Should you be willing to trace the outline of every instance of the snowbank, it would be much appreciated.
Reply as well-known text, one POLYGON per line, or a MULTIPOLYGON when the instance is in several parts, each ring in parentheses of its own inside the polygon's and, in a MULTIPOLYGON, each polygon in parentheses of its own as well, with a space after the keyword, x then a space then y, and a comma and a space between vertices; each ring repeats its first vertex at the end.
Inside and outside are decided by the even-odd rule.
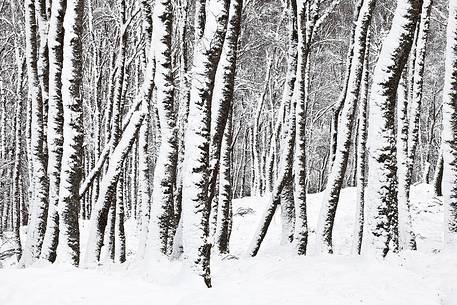
MULTIPOLYGON (((0 305, 34 305, 89 304, 93 305, 150 304, 207 305, 219 304, 254 305, 281 304, 351 305, 355 304, 384 305, 457 305, 457 254, 441 250, 443 217, 440 199, 434 198, 428 185, 419 185, 412 188, 413 216, 414 226, 418 236, 419 251, 390 255, 384 260, 350 255, 355 208, 355 188, 343 189, 337 214, 334 233, 335 255, 295 257, 287 245, 279 245, 280 235, 280 220, 276 215, 258 256, 252 259, 245 254, 262 211, 267 202, 267 198, 245 198, 234 201, 234 223, 231 244, 233 256, 223 258, 213 257, 211 264, 214 288, 208 289, 193 282, 187 270, 180 261, 151 261, 140 264, 133 260, 133 251, 136 246, 135 224, 127 223, 127 247, 130 251, 130 260, 122 266, 106 265, 94 270, 79 269, 60 265, 39 264, 27 269, 16 269, 12 267, 0 270, 0 305)), ((310 232, 310 253, 313 248, 315 237, 313 232, 316 226, 322 194, 312 194, 307 197, 310 232)))

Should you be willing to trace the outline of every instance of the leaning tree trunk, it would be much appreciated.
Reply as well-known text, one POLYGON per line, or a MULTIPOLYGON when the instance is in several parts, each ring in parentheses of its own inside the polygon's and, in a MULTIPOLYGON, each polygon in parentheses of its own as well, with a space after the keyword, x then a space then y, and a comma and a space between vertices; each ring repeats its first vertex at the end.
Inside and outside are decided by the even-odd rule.
POLYGON ((23 264, 28 265, 32 263, 39 258, 46 228, 46 222, 48 207, 48 184, 46 170, 46 161, 43 152, 44 137, 43 124, 43 105, 42 94, 37 69, 37 28, 35 16, 35 0, 25 0, 25 26, 26 54, 27 72, 29 88, 29 97, 31 101, 31 132, 30 147, 32 162, 32 183, 30 186, 33 196, 30 205, 30 218, 27 233, 27 240, 24 247, 21 260, 23 264))
POLYGON ((443 180, 445 187, 443 187, 443 202, 445 214, 445 245, 455 247, 457 244, 457 77, 457 1, 449 1, 449 13, 447 29, 447 41, 446 52, 445 77, 443 95, 443 122, 442 145, 444 165, 444 169, 443 180))
POLYGON ((85 265, 95 265, 99 261, 101 248, 103 244, 103 236, 107 222, 108 210, 112 199, 116 192, 116 185, 122 170, 123 163, 133 144, 138 135, 138 131, 146 114, 142 109, 134 112, 129 122, 122 135, 118 144, 115 148, 108 164, 108 170, 102 179, 99 197, 96 204, 93 208, 90 223, 90 229, 85 258, 85 265))
MULTIPOLYGON (((421 16, 417 33, 413 68, 412 88, 411 104, 409 108, 409 118, 404 119, 407 120, 406 131, 406 136, 407 144, 406 149, 407 155, 402 157, 406 160, 406 171, 403 171, 403 177, 399 176, 398 192, 403 194, 398 199, 398 206, 399 244, 400 248, 412 250, 416 250, 416 244, 415 235, 412 226, 410 203, 410 189, 412 180, 414 160, 416 153, 416 149, 419 138, 419 129, 421 105, 422 101, 423 81, 426 45, 429 28, 432 0, 425 0, 423 3, 421 16), (399 182, 404 181, 404 183, 399 182)), ((403 161, 399 158, 400 162, 403 161)))
MULTIPOLYGON (((211 108, 211 117, 210 164, 210 183, 208 193, 208 201, 216 201, 215 207, 211 211, 211 216, 215 223, 214 228, 216 231, 218 214, 218 203, 222 201, 216 198, 216 194, 217 176, 222 172, 219 170, 220 160, 224 156, 220 155, 224 132, 226 133, 226 125, 229 114, 232 108, 233 100, 234 83, 236 71, 238 40, 241 28, 240 25, 241 22, 242 0, 235 0, 231 2, 229 13, 229 18, 221 58, 216 72, 214 90, 211 108)), ((219 189, 219 193, 223 190, 219 189)), ((210 234, 214 234, 213 230, 210 234)))
MULTIPOLYGON (((352 29, 351 37, 350 37, 348 53, 346 60, 345 72, 345 76, 342 90, 334 107, 334 110, 331 118, 330 135, 330 146, 329 155, 328 170, 330 171, 334 161, 336 153, 337 148, 338 126, 340 118, 340 113, 343 108, 347 92, 348 85, 352 62, 353 53, 354 47, 354 41, 356 33, 356 27, 354 26, 352 29)), ((354 7, 353 24, 356 25, 359 18, 360 10, 364 1, 365 0, 357 0, 354 7)))
POLYGON ((40 258, 54 262, 56 258, 56 252, 58 241, 58 214, 57 207, 59 199, 59 194, 60 176, 62 156, 63 132, 62 82, 61 78, 62 74, 64 33, 63 22, 67 0, 54 0, 52 3, 48 42, 49 48, 49 81, 48 118, 48 133, 47 137, 48 145, 48 164, 49 186, 49 207, 46 231, 40 258))
MULTIPOLYGON (((209 263, 211 246, 208 242, 209 222, 208 188, 209 178, 209 156, 211 107, 211 99, 213 90, 215 75, 223 44, 228 16, 229 5, 230 1, 226 0, 209 0, 207 4, 208 13, 206 20, 204 31, 201 39, 196 40, 193 62, 193 75, 191 83, 188 126, 186 130, 185 141, 183 192, 182 204, 183 208, 183 232, 184 250, 187 254, 192 268, 197 274, 203 278, 207 286, 211 288, 211 283, 209 263)), ((200 19, 200 14, 196 14, 196 21, 200 19)))
POLYGON ((390 241, 395 228, 391 228, 393 215, 395 215, 397 210, 396 173, 397 169, 396 160, 395 117, 395 103, 397 90, 400 77, 407 60, 411 48, 415 27, 420 11, 422 0, 402 0, 397 2, 397 6, 390 31, 383 45, 375 68, 372 88, 369 105, 370 112, 368 132, 368 165, 369 169, 366 193, 366 202, 368 206, 367 229, 362 247, 364 251, 372 252, 377 255, 384 256, 388 253, 390 241))
POLYGON ((338 131, 335 156, 328 179, 320 215, 317 231, 318 239, 317 243, 318 251, 325 253, 333 253, 332 244, 332 235, 335 217, 340 193, 343 183, 347 165, 354 121, 357 100, 359 96, 366 45, 366 40, 373 10, 376 0, 364 0, 355 27, 353 54, 345 98, 338 127, 338 131))
POLYGON ((260 248, 262 242, 265 237, 277 207, 281 200, 281 195, 287 182, 287 179, 291 179, 292 175, 293 160, 295 140, 295 113, 294 108, 291 108, 289 112, 286 129, 287 129, 287 135, 283 140, 282 146, 283 148, 281 157, 278 177, 275 182, 271 198, 263 215, 262 214, 261 222, 255 233, 252 241, 249 247, 248 252, 250 256, 256 256, 260 248))
POLYGON ((65 23, 65 35, 63 47, 65 51, 62 68, 62 96, 64 119, 63 129, 64 135, 62 162, 58 209, 59 213, 59 240, 57 248, 57 261, 72 264, 78 267, 80 259, 80 247, 79 214, 80 204, 79 189, 82 176, 83 140, 84 136, 83 129, 83 104, 81 96, 82 82, 82 32, 84 8, 84 0, 67 0, 65 23))

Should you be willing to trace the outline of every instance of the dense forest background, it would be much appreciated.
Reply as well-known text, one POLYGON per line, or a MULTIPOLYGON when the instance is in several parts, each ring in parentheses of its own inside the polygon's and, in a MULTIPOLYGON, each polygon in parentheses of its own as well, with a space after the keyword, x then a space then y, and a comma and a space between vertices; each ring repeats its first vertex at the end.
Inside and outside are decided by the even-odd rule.
POLYGON ((276 212, 281 215, 281 243, 289 244, 297 255, 334 252, 332 238, 341 189, 356 186, 352 254, 373 253, 381 257, 404 250, 418 250, 410 198, 411 186, 428 183, 444 208, 443 243, 452 245, 457 232, 457 128, 455 114, 457 110, 457 6, 453 0, 284 0, 194 0, 0 0, 0 237, 6 247, 0 253, 0 259, 15 258, 15 265, 26 267, 40 260, 92 267, 107 261, 124 264, 131 257, 142 260, 157 256, 189 262, 193 271, 211 288, 210 256, 229 254, 233 220, 232 200, 247 197, 261 197, 263 214, 248 250, 250 256, 256 256, 276 212), (308 245, 307 195, 323 192, 320 211, 313 250, 308 245), (126 224, 133 220, 139 241, 136 253, 126 253, 126 224), (87 225, 87 240, 80 236, 87 225))

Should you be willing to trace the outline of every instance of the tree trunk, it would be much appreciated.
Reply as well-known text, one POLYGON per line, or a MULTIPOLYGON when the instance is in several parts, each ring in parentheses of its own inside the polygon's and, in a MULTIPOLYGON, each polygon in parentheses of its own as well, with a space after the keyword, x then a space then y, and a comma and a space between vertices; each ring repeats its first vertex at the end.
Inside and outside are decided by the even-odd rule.
POLYGON ((368 205, 367 230, 363 246, 363 251, 372 252, 377 255, 384 256, 389 252, 389 243, 392 237, 391 232, 395 230, 392 216, 396 214, 397 206, 396 152, 395 129, 395 106, 396 94, 401 73, 406 63, 411 48, 415 27, 420 11, 422 0, 402 0, 397 2, 397 6, 392 23, 391 29, 385 41, 389 43, 383 44, 375 70, 369 105, 370 112, 368 134, 369 159, 368 164, 369 170, 366 194, 366 201, 368 205))
POLYGON ((26 0, 25 2, 26 54, 27 72, 29 88, 29 97, 31 101, 31 132, 30 147, 32 162, 32 176, 31 187, 33 197, 31 203, 29 225, 27 231, 27 238, 21 260, 23 265, 29 265, 39 258, 46 228, 46 222, 48 207, 48 184, 46 170, 46 161, 43 152, 44 135, 43 124, 43 105, 42 94, 37 69, 37 28, 35 16, 35 0, 26 0))
MULTIPOLYGON (((230 228, 232 220, 231 215, 232 188, 231 177, 231 152, 230 148, 232 143, 232 119, 230 115, 227 121, 223 138, 221 150, 221 157, 219 179, 218 213, 216 231, 215 243, 218 252, 222 254, 229 253, 230 228)), ((234 1, 236 4, 242 4, 237 1, 234 1)))
POLYGON ((114 233, 115 239, 114 246, 115 244, 114 251, 114 261, 117 263, 124 263, 126 260, 126 242, 124 224, 125 219, 124 202, 123 190, 124 186, 124 179, 121 175, 117 183, 117 190, 116 205, 115 210, 116 214, 115 219, 115 226, 114 233))
POLYGON ((443 171, 444 167, 444 163, 442 150, 440 150, 435 170, 433 182, 433 187, 435 195, 436 196, 443 196, 442 189, 443 171))
POLYGON ((107 222, 108 210, 110 206, 110 203, 116 191, 116 184, 121 173, 123 162, 137 137, 140 127, 146 114, 144 111, 139 110, 134 113, 119 142, 112 154, 108 164, 108 169, 101 182, 100 194, 96 204, 93 208, 90 224, 90 228, 85 259, 85 265, 94 265, 99 261, 101 248, 103 244, 103 236, 107 222))
POLYGON ((287 135, 283 140, 283 147, 279 170, 278 178, 276 179, 271 198, 261 219, 261 222, 254 235, 254 237, 249 247, 248 252, 250 256, 256 256, 260 248, 262 242, 267 232, 272 219, 276 210, 277 206, 281 201, 281 195, 287 182, 287 179, 291 179, 293 163, 293 154, 295 142, 295 112, 293 108, 289 112, 287 123, 287 135))
MULTIPOLYGON (((216 203, 211 210, 211 216, 215 223, 214 230, 217 226, 218 210, 218 203, 222 201, 214 196, 224 190, 216 189, 221 186, 221 182, 217 183, 217 177, 219 172, 219 182, 221 172, 219 166, 221 157, 221 149, 224 132, 227 133, 226 126, 229 114, 232 108, 233 102, 234 80, 235 80, 237 56, 236 55, 238 47, 238 39, 240 32, 241 15, 243 0, 235 0, 231 2, 229 10, 229 19, 220 61, 216 72, 214 90, 211 108, 211 117, 210 164, 210 183, 208 197, 208 201, 212 201, 216 203)), ((214 234, 213 230, 210 234, 214 234)))
POLYGON ((49 132, 47 136, 48 146, 48 164, 49 186, 49 207, 46 231, 41 254, 41 258, 53 262, 55 261, 59 234, 58 229, 58 214, 57 207, 59 199, 59 194, 60 176, 62 157, 63 131, 62 81, 63 48, 64 34, 63 23, 67 0, 54 0, 52 4, 48 43, 49 45, 49 81, 48 118, 47 128, 49 132))
POLYGON ((367 126, 367 103, 369 91, 369 66, 370 44, 370 32, 368 32, 367 37, 363 73, 360 94, 358 118, 358 133, 357 144, 356 183, 357 188, 356 201, 356 210, 353 253, 360 254, 362 245, 365 213, 365 201, 366 159, 367 126))
MULTIPOLYGON (((208 174, 209 160, 210 128, 211 110, 210 108, 216 70, 223 44, 228 16, 229 0, 209 0, 207 4, 207 10, 212 13, 206 16, 206 22, 202 38, 196 41, 193 62, 193 75, 191 85, 188 125, 185 136, 185 150, 184 161, 185 167, 183 185, 183 238, 187 255, 192 267, 197 274, 203 278, 207 286, 211 288, 211 283, 209 263, 210 255, 210 245, 207 240, 209 231, 209 217, 208 194, 209 172, 208 174)), ((196 13, 196 21, 201 17, 196 13)))
POLYGON ((456 147, 457 141, 457 77, 457 2, 453 1, 449 1, 449 13, 447 29, 447 36, 445 73, 445 77, 443 93, 443 122, 442 145, 444 165, 444 172, 443 176, 446 180, 446 187, 443 187, 443 203, 445 214, 445 244, 449 247, 455 247, 457 243, 457 151, 456 147))
POLYGON ((400 81, 397 96, 397 171, 398 183, 398 191, 397 195, 398 199, 398 219, 399 247, 405 247, 408 249, 415 250, 416 246, 414 233, 412 229, 412 225, 410 211, 410 192, 411 176, 412 172, 409 171, 408 162, 408 139, 409 135, 408 130, 409 123, 408 116, 408 94, 406 82, 406 75, 404 71, 404 75, 400 81))
POLYGON ((79 214, 80 205, 79 188, 82 175, 83 141, 83 103, 81 98, 82 80, 82 33, 84 6, 84 0, 68 0, 64 24, 66 33, 64 40, 65 55, 63 60, 62 73, 62 96, 64 119, 63 127, 64 135, 62 158, 62 169, 60 175, 60 184, 58 210, 59 214, 59 242, 57 248, 57 261, 68 263, 78 266, 80 259, 80 247, 79 214))
POLYGON ((368 29, 371 19, 372 13, 376 0, 364 0, 355 27, 353 53, 344 104, 342 109, 341 116, 338 126, 338 132, 335 157, 329 175, 323 201, 317 230, 318 240, 317 244, 318 250, 323 253, 333 253, 332 244, 332 235, 334 222, 341 189, 343 185, 344 176, 346 171, 354 121, 357 100, 359 96, 363 67, 368 29))

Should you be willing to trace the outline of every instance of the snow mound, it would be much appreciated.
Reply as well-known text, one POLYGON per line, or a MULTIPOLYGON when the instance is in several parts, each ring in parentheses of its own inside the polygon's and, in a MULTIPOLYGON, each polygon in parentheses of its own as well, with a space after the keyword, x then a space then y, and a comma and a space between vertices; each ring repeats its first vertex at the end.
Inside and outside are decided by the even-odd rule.
MULTIPOLYGON (((232 256, 219 257, 213 256, 211 264, 214 288, 206 289, 202 283, 196 283, 182 261, 171 261, 164 259, 152 259, 146 262, 135 262, 133 254, 136 244, 136 226, 133 222, 126 224, 127 248, 131 249, 128 262, 120 266, 109 264, 90 270, 59 265, 37 264, 27 269, 17 269, 13 266, 0 270, 0 305, 52 305, 77 304, 98 305, 151 304, 202 305, 226 304, 248 305, 289 304, 344 305, 362 304, 375 305, 457 305, 457 254, 449 250, 443 251, 441 247, 443 235, 443 220, 441 200, 434 197, 428 185, 417 185, 412 188, 413 219, 418 238, 418 251, 390 255, 384 260, 350 254, 355 211, 355 188, 343 189, 335 223, 334 235, 335 255, 297 257, 288 245, 280 245, 280 218, 276 215, 259 253, 255 258, 247 257, 246 251, 263 211, 268 201, 268 197, 255 197, 239 199, 233 202, 234 212, 234 221, 231 242, 232 256)), ((311 253, 315 240, 314 232, 317 222, 323 194, 309 194, 308 199, 308 211, 310 234, 309 248, 311 253)), ((82 224, 82 236, 86 236, 87 225, 82 224)))

